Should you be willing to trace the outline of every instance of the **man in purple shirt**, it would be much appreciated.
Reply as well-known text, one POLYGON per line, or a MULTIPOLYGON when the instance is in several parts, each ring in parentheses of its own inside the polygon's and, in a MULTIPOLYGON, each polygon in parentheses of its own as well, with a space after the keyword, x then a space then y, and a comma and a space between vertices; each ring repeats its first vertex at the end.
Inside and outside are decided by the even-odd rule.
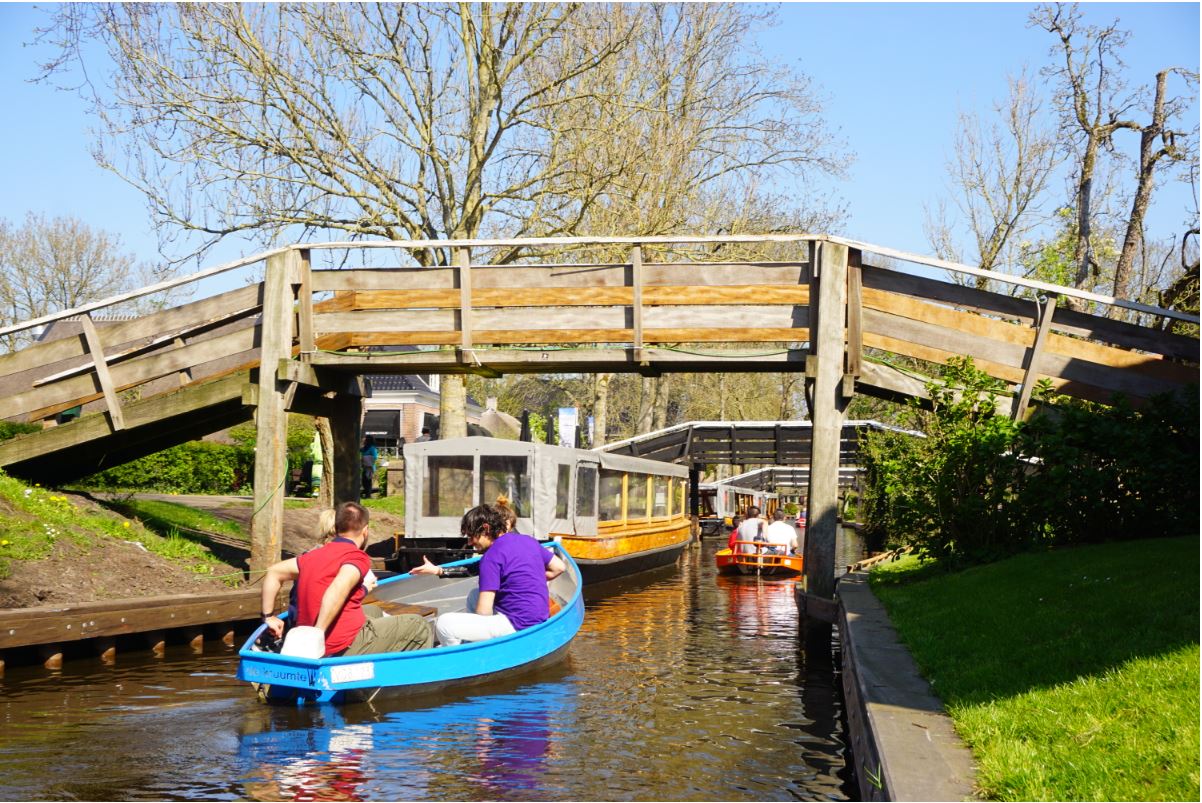
MULTIPOLYGON (((507 531, 503 514, 493 506, 481 505, 468 511, 461 521, 461 531, 483 556, 480 561, 479 588, 468 597, 467 611, 441 614, 436 621, 435 628, 440 644, 450 646, 466 641, 479 641, 509 634, 545 621, 549 615, 549 596, 547 584, 566 569, 566 564, 528 535, 507 531)), ((413 574, 442 574, 442 568, 424 559, 424 564, 411 570, 413 574)))

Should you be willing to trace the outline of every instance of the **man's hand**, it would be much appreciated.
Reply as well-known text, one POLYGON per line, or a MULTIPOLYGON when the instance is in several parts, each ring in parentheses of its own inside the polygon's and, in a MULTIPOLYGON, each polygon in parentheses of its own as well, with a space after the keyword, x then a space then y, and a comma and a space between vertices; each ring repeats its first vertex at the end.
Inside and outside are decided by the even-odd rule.
POLYGON ((273 636, 274 638, 278 639, 283 636, 284 628, 284 622, 278 617, 273 615, 268 617, 264 620, 268 630, 273 636))
POLYGON ((441 567, 436 565, 429 561, 427 557, 423 555, 423 564, 410 569, 410 574, 417 575, 421 575, 428 574, 438 576, 442 573, 441 567))

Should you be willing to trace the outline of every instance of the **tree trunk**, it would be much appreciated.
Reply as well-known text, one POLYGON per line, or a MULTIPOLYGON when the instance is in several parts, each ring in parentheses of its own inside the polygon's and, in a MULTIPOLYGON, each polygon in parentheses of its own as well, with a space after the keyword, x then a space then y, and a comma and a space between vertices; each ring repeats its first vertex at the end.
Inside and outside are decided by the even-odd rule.
POLYGON ((323 508, 333 508, 335 475, 335 451, 331 426, 328 418, 318 416, 315 420, 315 427, 320 439, 323 459, 322 466, 322 473, 319 492, 319 505, 323 508))
POLYGON ((651 377, 641 377, 640 383, 639 406, 638 415, 634 427, 634 435, 640 435, 651 431, 655 396, 655 380, 651 377))
POLYGON ((607 415, 609 384, 613 374, 599 373, 594 376, 594 396, 593 403, 594 431, 592 447, 604 446, 607 442, 607 415))
MULTIPOLYGON (((1155 99, 1151 123, 1141 129, 1139 170, 1136 189, 1122 247, 1116 264, 1112 296, 1125 299, 1131 292, 1131 277, 1136 256, 1143 239, 1143 223, 1153 187, 1155 168, 1158 160, 1168 152, 1164 149, 1155 149, 1156 138, 1163 136, 1165 117, 1164 107, 1167 72, 1163 71, 1157 75, 1155 99)), ((1119 319, 1125 312, 1121 307, 1111 306, 1108 316, 1119 319)))
POLYGON ((666 374, 654 380, 655 393, 651 425, 652 431, 664 429, 667 425, 671 388, 671 374, 666 374))
POLYGON ((440 384, 440 412, 439 439, 467 436, 466 407, 466 391, 464 379, 461 375, 443 375, 440 384))

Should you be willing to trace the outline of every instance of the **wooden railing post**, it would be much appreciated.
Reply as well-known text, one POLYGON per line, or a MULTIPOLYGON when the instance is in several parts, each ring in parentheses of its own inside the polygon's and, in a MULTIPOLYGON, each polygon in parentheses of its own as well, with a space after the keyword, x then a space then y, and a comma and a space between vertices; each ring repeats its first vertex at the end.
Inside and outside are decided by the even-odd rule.
POLYGON ((818 359, 814 378, 806 381, 813 386, 811 417, 813 422, 804 570, 804 586, 807 594, 831 599, 834 591, 834 559, 837 528, 840 443, 846 400, 842 392, 842 380, 846 358, 844 325, 847 288, 848 250, 846 246, 822 241, 818 250, 817 273, 818 313, 817 328, 811 320, 811 343, 818 359))
POLYGON ((1039 374, 1040 359, 1057 303, 1056 296, 1049 296, 1038 303, 1038 324, 1033 344, 1025 356, 1024 375, 1019 394, 1014 398, 1012 409, 1012 420, 1020 421, 1025 417, 1033 386, 1039 374))
POLYGON ((316 351, 315 337, 313 325, 313 306, 311 282, 311 267, 310 250, 303 249, 298 252, 299 258, 295 266, 300 274, 292 278, 293 283, 298 285, 297 324, 297 335, 301 354, 311 354, 316 351))
POLYGON ((251 523, 251 545, 250 568, 252 572, 263 570, 280 559, 286 477, 287 423, 284 388, 278 376, 280 361, 291 356, 294 294, 292 281, 299 273, 300 253, 294 249, 269 256, 266 263, 260 336, 257 407, 255 417, 257 432, 255 455, 254 502, 251 523))
POLYGON ((630 257, 631 269, 632 303, 632 336, 633 356, 635 363, 642 363, 644 358, 643 347, 643 256, 641 246, 637 245, 631 249, 630 257))
POLYGON ((470 268, 470 249, 461 247, 453 248, 453 258, 457 271, 460 293, 460 347, 465 353, 473 348, 472 317, 472 282, 470 268))

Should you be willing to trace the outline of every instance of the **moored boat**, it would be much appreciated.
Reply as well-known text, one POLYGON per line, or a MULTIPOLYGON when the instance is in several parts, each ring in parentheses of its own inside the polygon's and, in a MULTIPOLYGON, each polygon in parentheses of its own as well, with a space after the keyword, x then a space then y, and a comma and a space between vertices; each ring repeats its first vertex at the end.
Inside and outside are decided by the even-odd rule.
POLYGON ((687 508, 688 469, 682 466, 635 457, 535 443, 473 436, 405 445, 406 535, 399 540, 396 568, 403 571, 421 562, 421 555, 455 557, 451 545, 457 538, 461 513, 477 504, 490 504, 503 494, 518 515, 516 529, 540 539, 557 541, 576 561, 586 584, 675 563, 691 539, 691 522, 687 508))
POLYGON ((803 557, 799 555, 774 553, 770 545, 763 542, 736 540, 732 546, 718 551, 715 556, 716 565, 719 572, 766 576, 792 576, 801 574, 803 570, 803 557))
MULTIPOLYGON (((259 685, 267 701, 287 703, 336 703, 369 700, 384 692, 414 694, 479 683, 546 665, 562 657, 583 621, 584 609, 580 569, 561 545, 547 544, 566 562, 568 569, 550 582, 552 616, 542 623, 499 638, 414 651, 309 659, 265 651, 257 644, 267 625, 258 628, 239 650, 238 678, 259 685)), ((439 613, 463 610, 468 593, 478 585, 474 571, 480 560, 479 556, 446 565, 466 567, 457 578, 405 574, 382 580, 365 602, 379 606, 387 613, 418 613, 432 620, 439 613)))

